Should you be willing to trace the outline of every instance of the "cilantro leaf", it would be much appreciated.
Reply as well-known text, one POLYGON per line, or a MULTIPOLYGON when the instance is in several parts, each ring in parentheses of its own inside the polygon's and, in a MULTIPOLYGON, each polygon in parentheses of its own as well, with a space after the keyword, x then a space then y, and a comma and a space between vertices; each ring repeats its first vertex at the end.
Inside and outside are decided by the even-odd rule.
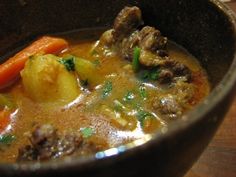
POLYGON ((141 80, 150 81, 154 81, 159 79, 160 70, 157 68, 153 68, 155 69, 148 70, 144 70, 139 73, 138 76, 141 80))
POLYGON ((69 58, 64 58, 58 61, 65 66, 68 71, 74 71, 75 70, 75 66, 74 57, 72 56, 69 58))
POLYGON ((141 125, 141 127, 143 127, 145 119, 147 118, 145 117, 153 117, 153 115, 149 112, 143 110, 139 110, 136 115, 136 116, 139 121, 141 125))
POLYGON ((140 85, 139 89, 139 93, 142 99, 146 99, 147 98, 147 94, 146 87, 144 85, 140 85))
POLYGON ((92 136, 94 132, 92 128, 88 127, 84 127, 86 128, 82 128, 81 131, 83 138, 88 138, 92 136))
POLYGON ((141 48, 137 47, 135 47, 133 52, 133 56, 132 65, 134 71, 137 72, 139 70, 140 66, 139 60, 141 51, 141 48))
POLYGON ((6 134, 8 135, 1 135, 0 138, 0 146, 1 144, 4 145, 8 145, 12 143, 16 138, 14 135, 6 134))
POLYGON ((112 83, 111 81, 106 81, 103 88, 102 93, 102 98, 105 98, 109 96, 113 88, 112 83))
POLYGON ((134 95, 131 91, 128 91, 125 95, 123 99, 125 101, 129 101, 133 100, 135 96, 134 95))

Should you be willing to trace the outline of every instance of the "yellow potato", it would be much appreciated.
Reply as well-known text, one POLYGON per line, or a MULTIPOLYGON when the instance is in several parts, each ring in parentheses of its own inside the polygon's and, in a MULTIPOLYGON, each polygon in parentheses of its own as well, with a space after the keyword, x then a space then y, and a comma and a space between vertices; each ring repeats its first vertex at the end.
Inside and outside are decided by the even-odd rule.
POLYGON ((24 69, 21 73, 23 83, 25 90, 33 100, 40 102, 49 102, 68 103, 74 100, 80 93, 80 90, 76 78, 72 72, 67 71, 65 66, 59 62, 60 58, 50 54, 45 55, 37 55, 30 58, 27 62, 24 69))
POLYGON ((75 69, 78 74, 80 79, 83 80, 87 80, 89 84, 90 87, 94 87, 95 86, 102 83, 103 79, 101 75, 100 76, 99 71, 91 61, 81 58, 75 57, 75 69))

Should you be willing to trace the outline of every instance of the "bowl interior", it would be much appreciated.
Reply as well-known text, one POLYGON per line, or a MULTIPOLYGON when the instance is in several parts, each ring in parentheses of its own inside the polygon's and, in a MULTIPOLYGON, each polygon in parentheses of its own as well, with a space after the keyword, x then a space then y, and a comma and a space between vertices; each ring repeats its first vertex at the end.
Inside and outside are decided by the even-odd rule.
POLYGON ((99 0, 95 1, 91 0, 72 0, 68 1, 64 0, 57 1, 39 0, 41 1, 34 0, 30 1, 16 1, 9 3, 6 0, 0 7, 0 60, 3 61, 26 44, 43 34, 50 34, 68 31, 85 28, 111 27, 114 19, 117 14, 124 6, 130 5, 135 5, 140 7, 143 13, 145 24, 157 27, 163 34, 184 47, 199 60, 202 65, 206 70, 213 88, 217 87, 229 70, 234 58, 236 41, 235 36, 235 29, 232 16, 226 15, 227 8, 223 7, 222 4, 214 0, 211 1, 201 0, 196 1, 192 0, 139 0, 135 1, 119 0, 108 1, 104 0, 99 0))

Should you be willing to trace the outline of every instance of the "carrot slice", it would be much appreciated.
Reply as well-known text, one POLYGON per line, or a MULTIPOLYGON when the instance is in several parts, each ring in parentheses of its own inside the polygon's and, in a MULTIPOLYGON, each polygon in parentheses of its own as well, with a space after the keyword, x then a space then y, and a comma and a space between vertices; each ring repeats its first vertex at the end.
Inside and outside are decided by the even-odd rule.
POLYGON ((25 63, 28 59, 29 57, 38 53, 51 54, 56 54, 60 52, 68 47, 68 43, 64 39, 46 36, 44 36, 33 43, 18 53, 14 56, 8 59, 7 61, 0 65, 0 88, 4 87, 17 77, 22 69, 24 68, 25 63))
POLYGON ((0 111, 0 133, 5 130, 10 123, 10 112, 4 109, 5 110, 0 111))

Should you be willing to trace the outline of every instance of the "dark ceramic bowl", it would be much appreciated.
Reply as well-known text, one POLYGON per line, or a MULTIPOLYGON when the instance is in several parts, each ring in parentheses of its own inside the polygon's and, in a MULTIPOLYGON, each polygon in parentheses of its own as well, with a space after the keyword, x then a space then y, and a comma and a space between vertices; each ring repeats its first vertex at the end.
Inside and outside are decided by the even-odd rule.
POLYGON ((43 163, 13 164, 0 164, 0 177, 6 177, 15 176, 25 177, 29 176, 40 177, 48 176, 67 177, 79 176, 80 177, 132 177, 136 176, 145 177, 180 177, 190 168, 193 163, 200 155, 211 139, 228 109, 233 97, 233 89, 236 81, 235 36, 235 17, 232 11, 228 9, 225 5, 215 0, 138 0, 134 1, 122 0, 59 0, 55 1, 41 0, 1 0, 0 7, 0 54, 2 61, 10 55, 9 51, 13 51, 23 44, 25 44, 41 34, 63 32, 77 29, 110 26, 117 13, 126 5, 137 5, 142 9, 145 22, 149 25, 157 27, 162 31, 162 33, 186 48, 195 56, 196 56, 207 71, 211 82, 213 90, 203 103, 198 106, 191 112, 182 119, 174 122, 166 129, 159 132, 150 140, 144 139, 131 144, 112 149, 107 151, 85 159, 73 159, 69 158, 64 160, 43 163))

